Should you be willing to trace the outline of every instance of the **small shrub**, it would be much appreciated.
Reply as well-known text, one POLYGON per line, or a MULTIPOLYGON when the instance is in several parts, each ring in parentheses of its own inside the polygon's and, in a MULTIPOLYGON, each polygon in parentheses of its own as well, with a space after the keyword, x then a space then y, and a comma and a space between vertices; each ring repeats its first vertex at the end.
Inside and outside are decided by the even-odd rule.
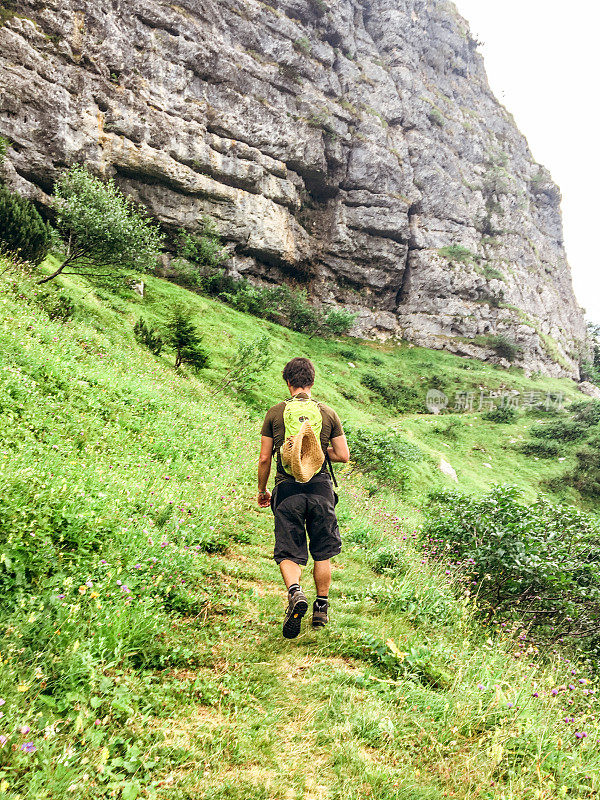
POLYGON ((592 439, 575 452, 577 463, 575 470, 571 473, 566 475, 562 480, 569 485, 573 487, 585 497, 597 501, 600 499, 600 435, 592 439))
POLYGON ((576 421, 585 425, 590 428, 596 426, 600 421, 600 401, 596 400, 583 400, 571 403, 569 410, 576 421))
POLYGON ((432 108, 428 115, 428 119, 435 125, 441 128, 445 126, 445 119, 443 115, 440 110, 436 108, 432 108))
POLYGON ((368 563, 372 570, 379 574, 402 574, 406 569, 403 554, 399 547, 392 545, 388 545, 380 548, 370 554, 368 558, 368 563))
POLYGON ((541 440, 533 440, 521 444, 518 449, 525 455, 530 456, 535 456, 539 458, 553 458, 558 456, 560 452, 559 446, 556 442, 541 440))
POLYGON ((506 405, 502 405, 500 406, 496 406, 482 415, 482 418, 488 421, 500 424, 508 424, 516 421, 518 414, 516 410, 510 406, 506 405))
POLYGON ((447 440, 456 441, 459 439, 459 432, 464 431, 464 425, 458 418, 451 418, 446 424, 433 429, 431 432, 442 437, 447 440))
POLYGON ((497 280, 504 281, 505 279, 504 274, 498 269, 487 264, 484 264, 483 269, 483 274, 486 279, 491 280, 497 280))
POLYGON ((409 479, 410 473, 410 465, 419 462, 423 459, 423 454, 416 446, 406 441, 394 433, 387 431, 377 432, 366 429, 360 429, 356 430, 348 429, 347 434, 352 460, 364 473, 374 475, 380 483, 394 486, 401 489, 405 487, 409 479))
POLYGON ((162 338, 156 328, 149 326, 141 317, 136 323, 134 327, 134 335, 137 341, 149 349, 153 354, 158 355, 161 353, 164 343, 162 338))
POLYGON ((531 436, 537 439, 544 439, 552 441, 570 442, 579 441, 586 437, 589 429, 585 423, 572 419, 557 419, 547 424, 541 425, 537 425, 531 428, 531 436))
POLYGON ((438 249, 438 254, 452 261, 459 262, 466 264, 471 263, 477 259, 477 256, 467 248, 461 245, 450 245, 438 249))
POLYGON ((424 403, 418 392, 414 388, 402 383, 399 379, 390 377, 383 378, 374 373, 366 373, 361 376, 360 383, 378 396, 385 406, 399 413, 413 411, 422 410, 424 403))
POLYGON ((228 253, 222 246, 220 237, 213 222, 206 215, 202 220, 202 227, 200 235, 194 235, 181 229, 178 235, 178 252, 184 258, 200 266, 215 270, 219 268, 228 258, 228 253))
POLYGON ((255 386, 259 378, 271 361, 270 344, 269 336, 265 334, 261 336, 246 342, 239 342, 237 351, 232 364, 226 375, 224 386, 233 386, 241 393, 246 393, 255 386))
POLYGON ((295 40, 293 45, 295 50, 302 53, 307 56, 311 55, 312 51, 312 45, 307 37, 302 37, 296 40, 295 40))
POLYGON ((9 251, 17 255, 19 259, 38 265, 47 255, 50 248, 50 229, 48 224, 43 221, 39 213, 30 201, 12 192, 5 185, 0 185, 0 244, 9 251))
POLYGON ((5 137, 0 135, 0 167, 1 167, 5 159, 8 148, 10 143, 5 137))
POLYGON ((57 320, 62 322, 66 322, 74 316, 76 308, 75 304, 69 296, 59 291, 47 292, 39 293, 36 298, 37 302, 43 307, 51 320, 57 320))
POLYGON ((202 338, 191 319, 192 312, 179 308, 174 311, 166 329, 167 341, 175 351, 175 367, 179 368, 182 364, 188 364, 195 370, 199 370, 208 366, 209 358, 207 351, 201 345, 202 338))
POLYGON ((514 362, 522 352, 523 348, 503 335, 496 335, 488 338, 487 343, 490 348, 500 357, 505 359, 510 362, 514 362))
POLYGON ((596 635, 600 610, 600 529, 595 518, 571 506, 554 504, 544 498, 530 505, 521 504, 518 488, 500 485, 480 498, 447 491, 431 494, 424 540, 450 552, 462 566, 464 582, 477 594, 479 607, 489 619, 498 622, 518 618, 522 609, 530 636, 538 640, 554 641, 561 637, 578 642, 590 643, 596 635))
POLYGON ((340 308, 329 311, 325 319, 325 328, 327 332, 334 336, 339 336, 347 334, 353 326, 356 318, 356 314, 340 308))
POLYGON ((370 361, 373 365, 378 366, 383 366, 385 363, 384 359, 376 355, 372 355, 374 356, 371 356, 370 361))

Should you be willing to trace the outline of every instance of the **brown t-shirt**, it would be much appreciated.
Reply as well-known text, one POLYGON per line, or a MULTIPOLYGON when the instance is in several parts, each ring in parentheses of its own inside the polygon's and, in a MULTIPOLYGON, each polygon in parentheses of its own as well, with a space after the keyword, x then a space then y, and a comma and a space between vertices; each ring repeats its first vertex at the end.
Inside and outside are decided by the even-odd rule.
MULTIPOLYGON (((284 470, 281 461, 279 451, 284 443, 285 437, 284 415, 285 402, 281 402, 268 410, 261 431, 261 435, 272 438, 274 442, 274 447, 277 454, 277 469, 275 477, 275 485, 283 480, 294 480, 294 478, 284 470)), ((320 436, 321 446, 325 457, 331 439, 344 435, 341 421, 337 413, 332 408, 320 403, 320 408, 323 421, 320 436)), ((295 396, 299 398, 308 398, 307 393, 301 392, 295 396)), ((321 472, 327 472, 327 465, 325 460, 321 472)))

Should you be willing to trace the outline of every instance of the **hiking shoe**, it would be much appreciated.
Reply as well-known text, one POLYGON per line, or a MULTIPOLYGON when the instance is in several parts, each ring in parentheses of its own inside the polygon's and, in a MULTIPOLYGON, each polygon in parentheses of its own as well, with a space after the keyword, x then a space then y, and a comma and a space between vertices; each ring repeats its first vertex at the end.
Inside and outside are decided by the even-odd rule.
POLYGON ((329 602, 320 603, 316 600, 313 604, 312 624, 313 628, 320 628, 325 626, 329 622, 328 615, 329 602))
POLYGON ((289 597, 289 604, 285 616, 283 626, 283 636, 288 639, 296 638, 300 631, 302 618, 305 614, 308 608, 307 598, 301 589, 297 589, 292 597, 289 597))

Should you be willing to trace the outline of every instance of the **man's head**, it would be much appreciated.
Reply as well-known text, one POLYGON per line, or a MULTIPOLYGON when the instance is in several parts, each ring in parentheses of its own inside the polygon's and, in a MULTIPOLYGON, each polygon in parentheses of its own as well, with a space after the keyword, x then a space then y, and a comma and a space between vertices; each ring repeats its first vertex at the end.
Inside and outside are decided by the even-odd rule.
POLYGON ((301 357, 294 358, 285 365, 282 375, 285 382, 293 389, 305 388, 309 388, 313 386, 315 378, 315 368, 309 359, 301 357))

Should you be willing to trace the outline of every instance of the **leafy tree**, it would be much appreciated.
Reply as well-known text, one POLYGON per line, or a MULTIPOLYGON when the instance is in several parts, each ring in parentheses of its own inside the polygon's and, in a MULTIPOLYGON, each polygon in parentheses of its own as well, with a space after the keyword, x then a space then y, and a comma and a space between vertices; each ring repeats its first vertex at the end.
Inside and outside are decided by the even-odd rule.
POLYGON ((209 360, 208 354, 201 344, 202 338, 191 319, 193 312, 179 308, 173 312, 172 317, 167 326, 167 341, 176 352, 175 367, 179 368, 184 363, 189 364, 193 369, 197 370, 207 367, 209 360))
POLYGON ((143 214, 136 210, 131 199, 124 196, 111 179, 105 183, 92 175, 83 166, 75 165, 62 173, 55 187, 53 198, 57 229, 66 249, 66 256, 59 268, 38 283, 44 283, 53 279, 67 267, 78 267, 75 271, 65 274, 97 274, 98 269, 102 270, 101 274, 115 276, 129 269, 145 271, 155 263, 163 237, 157 228, 143 214))
POLYGON ((0 185, 0 242, 10 251, 15 253, 23 260, 38 264, 46 257, 50 247, 50 230, 48 224, 43 221, 39 213, 30 201, 12 192, 5 185, 0 185))

